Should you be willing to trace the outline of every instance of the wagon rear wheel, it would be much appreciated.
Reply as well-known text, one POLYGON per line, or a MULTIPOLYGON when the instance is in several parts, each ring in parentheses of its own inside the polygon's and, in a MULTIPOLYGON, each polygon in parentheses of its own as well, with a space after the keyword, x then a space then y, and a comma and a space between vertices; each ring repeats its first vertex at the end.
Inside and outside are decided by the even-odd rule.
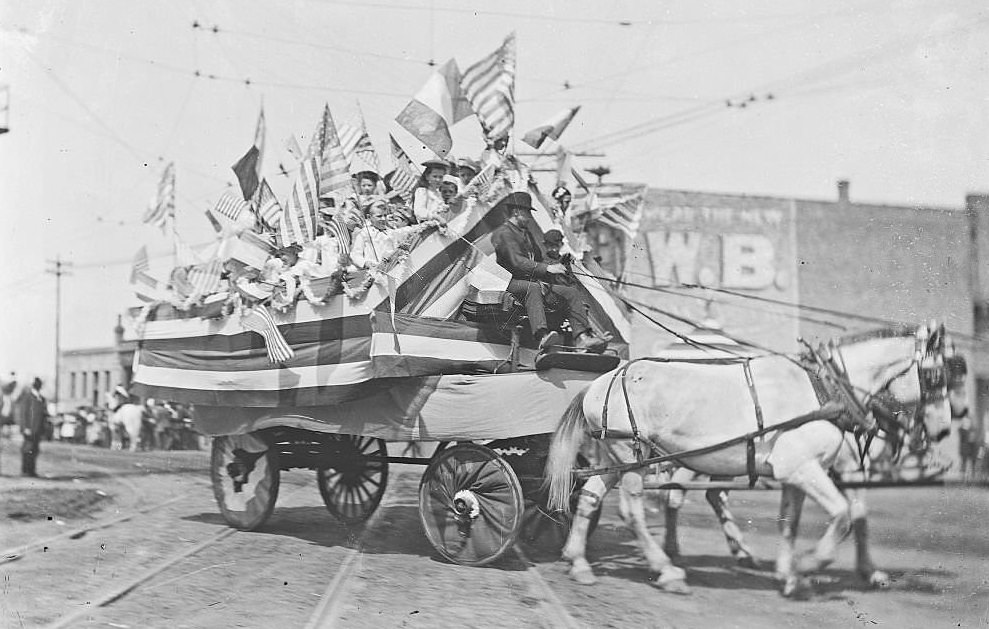
POLYGON ((521 525, 524 506, 521 486, 512 468, 492 450, 480 445, 468 443, 454 446, 441 452, 428 467, 423 476, 419 489, 420 517, 428 540, 443 557, 457 564, 474 566, 486 564, 496 560, 515 542, 521 525))
POLYGON ((317 469, 317 478, 320 493, 327 508, 337 519, 348 524, 358 524, 370 517, 379 505, 387 485, 388 469, 386 442, 381 439, 347 435, 336 435, 332 445, 331 467, 317 469))
POLYGON ((256 529, 262 525, 272 513, 278 495, 280 476, 277 452, 254 434, 215 437, 212 442, 210 473, 215 498, 226 522, 236 528, 247 531, 256 529))

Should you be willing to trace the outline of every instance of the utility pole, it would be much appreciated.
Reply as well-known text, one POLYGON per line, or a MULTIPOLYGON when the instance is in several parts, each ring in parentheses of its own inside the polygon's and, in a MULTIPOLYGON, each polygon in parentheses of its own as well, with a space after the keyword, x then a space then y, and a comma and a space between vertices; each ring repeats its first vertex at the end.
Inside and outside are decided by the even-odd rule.
POLYGON ((604 176, 611 173, 611 171, 609 167, 602 165, 590 169, 586 169, 586 172, 596 176, 598 185, 601 185, 604 176))
POLYGON ((51 267, 46 269, 46 273, 55 275, 56 281, 55 335, 55 369, 54 396, 55 412, 58 413, 59 409, 60 385, 60 322, 61 300, 61 277, 64 275, 71 275, 68 268, 72 266, 71 262, 63 261, 58 254, 55 260, 47 260, 51 267))

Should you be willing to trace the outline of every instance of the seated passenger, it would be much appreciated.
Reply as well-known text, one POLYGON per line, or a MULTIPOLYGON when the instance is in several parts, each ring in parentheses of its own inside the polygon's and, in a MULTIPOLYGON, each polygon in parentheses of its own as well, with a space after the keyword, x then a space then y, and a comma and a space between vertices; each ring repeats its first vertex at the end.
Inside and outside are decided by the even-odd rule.
POLYGON ((437 219, 446 221, 447 215, 447 207, 440 190, 440 185, 448 172, 448 163, 442 160, 430 160, 423 164, 425 168, 419 184, 413 195, 413 210, 415 218, 420 222, 437 219))
POLYGON ((530 194, 523 192, 513 192, 506 200, 508 220, 491 234, 498 264, 513 274, 507 290, 524 304, 532 332, 542 350, 560 343, 560 336, 557 331, 548 329, 546 318, 544 296, 552 294, 553 299, 570 321, 575 334, 576 347, 595 352, 602 352, 608 343, 596 336, 591 328, 580 294, 575 287, 557 284, 553 285, 551 291, 546 283, 555 281, 566 274, 566 267, 561 263, 548 263, 543 261, 543 253, 529 229, 533 209, 530 194))
POLYGON ((351 259, 354 265, 359 268, 373 268, 394 253, 404 238, 418 228, 414 226, 394 229, 389 227, 389 212, 387 204, 381 199, 372 204, 367 224, 356 232, 351 250, 351 259))
POLYGON ((355 193, 348 197, 344 207, 359 209, 362 213, 366 213, 377 193, 379 178, 378 174, 370 170, 366 170, 357 173, 354 177, 355 193))

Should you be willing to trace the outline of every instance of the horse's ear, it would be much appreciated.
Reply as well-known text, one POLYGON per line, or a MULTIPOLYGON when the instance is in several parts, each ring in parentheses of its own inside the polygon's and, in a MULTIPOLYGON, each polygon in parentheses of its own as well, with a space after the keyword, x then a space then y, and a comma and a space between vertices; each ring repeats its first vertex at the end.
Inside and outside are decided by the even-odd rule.
POLYGON ((944 325, 932 321, 930 328, 930 335, 927 341, 926 351, 928 354, 943 355, 945 351, 945 338, 946 334, 944 325))

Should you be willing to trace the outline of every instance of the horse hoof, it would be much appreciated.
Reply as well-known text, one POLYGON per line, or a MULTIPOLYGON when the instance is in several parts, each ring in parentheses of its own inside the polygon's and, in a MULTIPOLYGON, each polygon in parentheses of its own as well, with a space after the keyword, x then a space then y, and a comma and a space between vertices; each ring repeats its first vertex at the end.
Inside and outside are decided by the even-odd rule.
POLYGON ((591 570, 586 570, 570 569, 570 577, 579 584, 584 585, 593 585, 598 581, 591 570))
POLYGON ((760 568, 758 561, 751 556, 747 555, 736 558, 736 564, 740 567, 753 570, 759 570, 760 568))
POLYGON ((670 581, 662 582, 658 580, 653 584, 662 591, 667 593, 686 596, 692 594, 692 590, 683 579, 675 579, 670 581))
POLYGON ((875 570, 868 579, 869 584, 872 588, 884 590, 889 588, 891 584, 890 575, 880 570, 875 570))
POLYGON ((809 585, 809 581, 805 578, 798 576, 788 576, 785 580, 782 589, 782 595, 787 598, 800 598, 804 596, 808 590, 809 585))

